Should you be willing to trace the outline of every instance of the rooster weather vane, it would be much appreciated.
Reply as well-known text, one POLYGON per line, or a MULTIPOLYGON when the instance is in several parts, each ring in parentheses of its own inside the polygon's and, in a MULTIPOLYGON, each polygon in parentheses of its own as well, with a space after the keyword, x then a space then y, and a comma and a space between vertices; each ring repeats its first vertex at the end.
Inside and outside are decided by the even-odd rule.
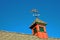
POLYGON ((37 18, 39 18, 37 17, 41 15, 39 14, 37 9, 32 9, 33 15, 34 16, 37 18))

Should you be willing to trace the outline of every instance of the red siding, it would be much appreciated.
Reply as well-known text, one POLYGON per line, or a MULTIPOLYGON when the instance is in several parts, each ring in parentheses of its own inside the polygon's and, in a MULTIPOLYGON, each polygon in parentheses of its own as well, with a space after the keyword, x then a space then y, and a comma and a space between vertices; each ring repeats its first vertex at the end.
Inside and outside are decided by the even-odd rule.
POLYGON ((34 34, 34 30, 33 30, 36 26, 37 33, 35 35, 40 38, 48 38, 48 35, 47 35, 45 26, 41 25, 39 25, 37 24, 32 30, 32 34, 34 34), (39 26, 44 27, 44 32, 40 32, 39 27, 39 26))

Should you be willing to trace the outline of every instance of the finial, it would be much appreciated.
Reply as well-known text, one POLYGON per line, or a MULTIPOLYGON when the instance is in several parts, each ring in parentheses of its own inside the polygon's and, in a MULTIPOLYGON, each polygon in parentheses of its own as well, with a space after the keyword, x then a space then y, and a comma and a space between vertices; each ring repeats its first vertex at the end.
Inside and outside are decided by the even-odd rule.
POLYGON ((37 9, 32 9, 33 15, 34 16, 37 18, 39 18, 37 17, 41 15, 39 14, 37 9))

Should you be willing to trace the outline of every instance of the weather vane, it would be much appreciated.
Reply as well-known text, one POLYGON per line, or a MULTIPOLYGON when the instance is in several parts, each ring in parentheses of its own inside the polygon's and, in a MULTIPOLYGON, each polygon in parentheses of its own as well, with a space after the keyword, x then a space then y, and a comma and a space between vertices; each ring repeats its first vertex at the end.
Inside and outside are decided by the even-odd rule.
POLYGON ((37 18, 39 18, 37 17, 41 15, 39 14, 37 9, 32 9, 33 15, 34 16, 37 18))

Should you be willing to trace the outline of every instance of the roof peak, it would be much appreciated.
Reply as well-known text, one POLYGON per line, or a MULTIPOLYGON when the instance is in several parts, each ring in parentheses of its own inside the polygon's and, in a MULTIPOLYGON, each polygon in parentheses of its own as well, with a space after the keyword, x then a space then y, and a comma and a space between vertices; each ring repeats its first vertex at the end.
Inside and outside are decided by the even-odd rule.
POLYGON ((34 22, 37 22, 46 24, 46 23, 38 18, 36 18, 34 22))
POLYGON ((30 27, 32 29, 36 24, 40 24, 46 26, 47 23, 46 23, 38 18, 36 18, 30 27))
POLYGON ((37 18, 36 17, 35 22, 40 21, 40 20, 41 19, 37 18))

